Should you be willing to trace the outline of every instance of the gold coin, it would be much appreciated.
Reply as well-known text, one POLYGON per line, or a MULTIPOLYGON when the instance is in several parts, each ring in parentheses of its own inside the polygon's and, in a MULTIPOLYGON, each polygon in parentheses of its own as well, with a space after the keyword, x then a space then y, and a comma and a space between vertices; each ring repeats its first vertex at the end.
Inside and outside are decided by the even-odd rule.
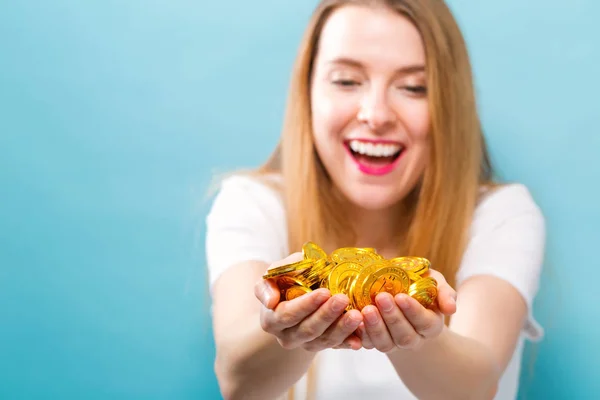
POLYGON ((263 279, 267 279, 286 274, 289 274, 293 272, 300 272, 312 266, 312 260, 303 260, 290 264, 288 264, 268 270, 263 277, 263 279))
POLYGON ((428 271, 430 267, 430 263, 428 259, 420 257, 397 257, 390 260, 390 263, 403 269, 408 272, 411 272, 418 275, 423 275, 428 271))
POLYGON ((323 258, 316 261, 312 270, 313 271, 317 274, 322 277, 324 277, 328 276, 330 272, 335 266, 336 265, 327 258, 323 258))
POLYGON ((419 280, 411 284, 408 291, 408 294, 415 299, 426 308, 428 308, 432 305, 436 298, 438 293, 437 286, 437 282, 434 278, 430 277, 426 277, 419 280))
POLYGON ((413 282, 421 279, 423 278, 419 275, 411 271, 406 271, 406 272, 409 277, 409 279, 413 282))
POLYGON ((380 255, 374 252, 360 248, 350 247, 346 247, 335 250, 331 255, 331 260, 337 264, 349 261, 361 264, 364 267, 372 264, 382 259, 380 255))
POLYGON ((280 300, 282 301, 286 299, 286 293, 289 288, 293 286, 304 286, 301 281, 299 281, 296 277, 285 275, 281 275, 274 278, 275 282, 278 287, 280 294, 280 300))
POLYGON ((361 310, 363 308, 359 306, 359 300, 357 294, 358 292, 356 288, 357 288, 358 276, 350 282, 350 285, 348 289, 348 295, 350 303, 349 304, 348 308, 361 310))
POLYGON ((384 267, 389 262, 386 260, 381 260, 381 261, 365 266, 364 265, 358 276, 352 281, 350 289, 351 299, 354 308, 360 310, 369 304, 370 300, 362 297, 362 290, 363 286, 368 279, 371 275, 377 268, 384 267))
POLYGON ((417 289, 425 289, 433 287, 433 288, 437 288, 437 281, 432 277, 425 277, 415 282, 410 285, 409 291, 410 293, 411 288, 416 290, 417 289))
POLYGON ((292 300, 312 291, 311 289, 303 286, 294 285, 294 286, 289 287, 285 292, 285 299, 288 301, 292 300))
POLYGON ((390 266, 389 261, 384 259, 373 264, 363 268, 356 280, 353 290, 354 297, 357 309, 361 309, 370 304, 375 304, 374 300, 376 295, 380 292, 384 291, 388 292, 394 296, 399 293, 408 291, 410 280, 405 271, 400 268, 390 266))
POLYGON ((342 262, 344 263, 337 264, 331 271, 328 278, 328 286, 332 295, 339 293, 348 295, 352 283, 359 274, 363 267, 357 263, 349 262, 342 262))
POLYGON ((359 250, 363 250, 369 252, 377 254, 377 250, 374 248, 358 248, 359 250))
POLYGON ((280 276, 276 278, 276 283, 280 290, 286 290, 294 286, 301 286, 307 288, 308 288, 303 281, 297 278, 298 277, 288 276, 280 276))
POLYGON ((329 264, 327 259, 318 259, 311 268, 306 270, 299 275, 299 278, 303 280, 307 285, 311 287, 326 278, 330 270, 336 265, 332 264, 329 264))
POLYGON ((302 250, 303 255, 304 259, 310 260, 314 260, 314 261, 327 258, 327 255, 323 249, 316 244, 310 241, 308 241, 303 245, 302 250))
POLYGON ((378 293, 387 292, 394 296, 400 293, 407 293, 410 284, 410 280, 407 273, 402 269, 390 265, 376 270, 363 285, 362 290, 362 298, 364 298, 368 295, 372 304, 375 304, 375 298, 378 293))

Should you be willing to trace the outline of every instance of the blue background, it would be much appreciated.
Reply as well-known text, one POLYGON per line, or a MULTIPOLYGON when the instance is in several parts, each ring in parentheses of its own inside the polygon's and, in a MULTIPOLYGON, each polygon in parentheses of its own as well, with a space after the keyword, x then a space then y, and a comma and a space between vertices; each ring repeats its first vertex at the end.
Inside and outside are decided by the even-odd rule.
MULTIPOLYGON (((219 398, 212 367, 214 353, 210 331, 203 245, 204 217, 211 203, 206 191, 214 173, 261 163, 277 142, 291 66, 303 28, 316 2, 259 1, 205 2, 183 1, 37 1, 1 2, 0 11, 0 398, 219 398)), ((594 0, 549 1, 543 0, 490 2, 450 1, 465 34, 472 54, 483 120, 494 160, 505 178, 527 183, 546 215, 548 226, 547 264, 535 312, 546 329, 546 341, 527 348, 521 396, 528 399, 587 398, 600 391, 597 362, 600 346, 596 301, 597 251, 600 235, 598 102, 600 49, 600 3, 594 0)))

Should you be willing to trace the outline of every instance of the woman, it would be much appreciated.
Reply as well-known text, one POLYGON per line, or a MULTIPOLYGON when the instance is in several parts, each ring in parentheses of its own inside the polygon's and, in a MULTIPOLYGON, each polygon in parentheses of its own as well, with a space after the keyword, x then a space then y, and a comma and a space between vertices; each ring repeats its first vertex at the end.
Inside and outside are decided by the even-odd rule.
POLYGON ((212 294, 217 377, 225 399, 273 399, 290 392, 320 399, 409 399, 515 399, 524 338, 537 339, 543 333, 531 315, 543 259, 545 232, 543 216, 524 185, 494 183, 476 109, 471 73, 465 42, 447 6, 440 0, 324 0, 317 8, 304 37, 294 71, 281 143, 269 161, 254 173, 226 178, 207 218, 207 253, 212 294), (386 258, 415 254, 429 259, 439 288, 437 306, 428 310, 406 295, 379 294, 374 305, 344 313, 349 298, 320 289, 290 301, 281 301, 274 282, 261 278, 268 268, 295 260, 304 242, 312 240, 329 253, 338 247, 373 247, 386 258))

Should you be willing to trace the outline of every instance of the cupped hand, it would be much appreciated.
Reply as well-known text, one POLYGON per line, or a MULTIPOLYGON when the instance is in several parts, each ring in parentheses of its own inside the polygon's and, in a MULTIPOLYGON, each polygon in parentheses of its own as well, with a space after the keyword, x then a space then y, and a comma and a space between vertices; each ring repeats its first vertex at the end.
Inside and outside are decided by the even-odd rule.
POLYGON ((424 276, 431 276, 437 281, 438 293, 434 306, 428 309, 424 307, 416 300, 404 293, 399 294, 394 297, 390 294, 385 292, 378 294, 375 299, 376 305, 369 305, 363 308, 361 312, 365 321, 358 326, 356 333, 361 339, 363 347, 369 349, 374 348, 382 352, 389 353, 398 349, 409 349, 414 350, 420 348, 426 340, 437 337, 442 331, 444 326, 444 317, 454 314, 456 310, 456 292, 446 281, 442 274, 432 269, 424 276))
MULTIPOLYGON (((289 301, 280 301, 280 291, 274 279, 262 279, 255 284, 255 295, 262 304, 260 316, 260 323, 263 330, 275 336, 280 345, 286 349, 302 348, 308 351, 318 351, 328 348, 349 348, 358 349, 362 347, 361 341, 354 333, 363 320, 362 315, 358 310, 353 310, 343 313, 349 303, 348 296, 341 294, 331 295, 328 289, 318 289, 289 301)), ((276 264, 281 265, 296 261, 300 258, 298 252, 276 264)))

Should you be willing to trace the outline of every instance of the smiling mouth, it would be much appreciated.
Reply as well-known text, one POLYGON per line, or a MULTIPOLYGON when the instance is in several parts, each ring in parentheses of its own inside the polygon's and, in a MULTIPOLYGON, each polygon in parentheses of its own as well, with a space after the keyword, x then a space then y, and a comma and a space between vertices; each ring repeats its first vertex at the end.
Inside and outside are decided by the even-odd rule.
POLYGON ((355 140, 348 140, 345 144, 348 151, 360 170, 365 173, 372 175, 381 175, 386 174, 392 171, 404 150, 404 146, 396 142, 391 142, 355 140))

